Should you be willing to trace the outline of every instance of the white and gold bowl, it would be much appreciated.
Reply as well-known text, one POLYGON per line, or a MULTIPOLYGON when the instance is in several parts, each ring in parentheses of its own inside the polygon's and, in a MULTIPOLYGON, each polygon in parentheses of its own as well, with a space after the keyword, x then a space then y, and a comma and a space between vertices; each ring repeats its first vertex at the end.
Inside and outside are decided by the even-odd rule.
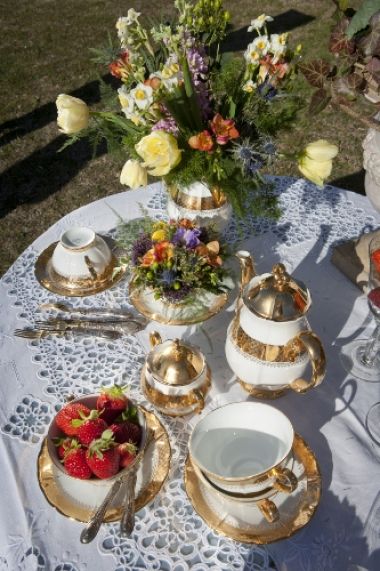
MULTIPOLYGON (((58 456, 56 447, 54 443, 54 438, 59 437, 63 435, 54 418, 50 425, 47 436, 47 446, 49 455, 53 463, 53 469, 60 482, 60 486, 67 495, 73 498, 80 498, 80 500, 85 506, 94 507, 100 505, 115 481, 133 467, 133 463, 129 466, 121 470, 114 476, 106 479, 92 478, 83 480, 70 476, 66 471, 58 456)), ((138 406, 138 420, 142 430, 139 446, 139 452, 145 450, 146 444, 146 418, 143 410, 138 406)), ((74 403, 80 403, 86 406, 90 409, 96 409, 96 402, 99 394, 80 397, 72 401, 74 403)))

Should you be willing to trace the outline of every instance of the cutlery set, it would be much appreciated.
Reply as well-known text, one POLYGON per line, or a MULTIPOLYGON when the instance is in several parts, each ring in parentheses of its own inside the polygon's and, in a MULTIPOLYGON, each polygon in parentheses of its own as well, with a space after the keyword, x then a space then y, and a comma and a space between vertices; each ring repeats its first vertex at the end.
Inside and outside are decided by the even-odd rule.
POLYGON ((67 313, 73 316, 83 316, 88 318, 74 317, 56 317, 45 320, 36 320, 34 328, 17 329, 13 332, 15 336, 30 339, 42 339, 48 336, 53 335, 65 336, 72 333, 76 336, 94 336, 110 340, 116 340, 125 335, 132 335, 145 328, 147 324, 147 319, 141 316, 137 316, 127 310, 108 308, 76 308, 66 304, 60 303, 45 303, 38 308, 43 311, 55 311, 61 313, 67 313))

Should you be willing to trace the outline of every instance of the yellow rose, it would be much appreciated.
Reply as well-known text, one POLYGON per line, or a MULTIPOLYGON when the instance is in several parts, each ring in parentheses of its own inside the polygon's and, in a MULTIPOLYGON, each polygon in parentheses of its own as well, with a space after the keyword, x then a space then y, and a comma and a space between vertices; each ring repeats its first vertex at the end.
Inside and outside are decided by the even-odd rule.
POLYGON ((135 160, 128 160, 123 167, 120 176, 120 180, 121 184, 126 185, 133 189, 143 186, 147 186, 147 173, 146 169, 142 166, 140 162, 135 160))
POLYGON ((135 148, 137 152, 142 158, 144 162, 143 166, 149 169, 148 173, 154 176, 163 176, 169 173, 181 160, 181 152, 178 148, 176 138, 172 135, 163 131, 153 131, 152 133, 144 137, 136 144, 135 148))
POLYGON ((302 174, 317 185, 322 187, 326 178, 331 174, 332 168, 332 159, 335 158, 338 153, 338 147, 325 140, 318 140, 308 145, 300 155, 298 162, 298 167, 302 174))
POLYGON ((86 128, 89 122, 89 109, 85 102, 80 99, 64 94, 60 94, 57 98, 56 103, 58 114, 57 119, 57 123, 60 131, 68 135, 78 132, 86 128))

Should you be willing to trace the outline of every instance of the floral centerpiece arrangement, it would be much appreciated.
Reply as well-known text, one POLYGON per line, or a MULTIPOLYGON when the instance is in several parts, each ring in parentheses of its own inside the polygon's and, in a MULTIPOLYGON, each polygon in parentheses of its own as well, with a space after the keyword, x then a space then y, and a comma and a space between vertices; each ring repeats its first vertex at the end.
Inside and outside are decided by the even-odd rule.
POLYGON ((133 274, 133 282, 138 288, 154 290, 154 297, 172 303, 192 301, 197 293, 201 290, 218 295, 227 291, 229 273, 225 266, 226 252, 222 244, 212 236, 210 230, 199 228, 186 219, 166 222, 162 221, 156 222, 146 217, 139 226, 138 236, 131 239, 129 224, 122 225, 118 243, 126 248, 126 255, 121 261, 129 267, 133 274), (128 235, 128 244, 123 239, 123 233, 128 235))
MULTIPOLYGON (((264 14, 253 20, 248 29, 253 38, 242 54, 225 53, 225 39, 231 14, 223 8, 221 0, 174 1, 178 16, 169 24, 158 24, 148 29, 141 22, 141 14, 130 8, 126 17, 120 17, 116 24, 119 46, 105 50, 95 50, 97 62, 107 64, 110 72, 120 83, 116 96, 108 100, 109 111, 91 113, 83 101, 64 95, 58 96, 58 125, 70 138, 68 145, 83 136, 89 136, 96 145, 103 138, 107 140, 109 147, 121 149, 124 156, 129 157, 121 171, 121 183, 133 188, 147 184, 147 175, 163 178, 172 195, 196 182, 204 184, 218 205, 226 196, 239 216, 250 212, 261 215, 278 215, 276 200, 260 174, 260 170, 271 162, 277 154, 272 138, 279 130, 288 127, 295 117, 301 103, 293 88, 300 48, 291 49, 288 44, 288 34, 269 34, 266 26, 274 19, 264 14)), ((312 164, 318 169, 318 160, 312 164)))

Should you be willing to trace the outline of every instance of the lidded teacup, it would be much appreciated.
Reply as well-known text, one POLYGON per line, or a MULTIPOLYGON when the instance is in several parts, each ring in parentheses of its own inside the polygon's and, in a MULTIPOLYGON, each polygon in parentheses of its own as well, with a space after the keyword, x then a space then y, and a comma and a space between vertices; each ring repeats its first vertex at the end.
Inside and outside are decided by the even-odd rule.
POLYGON ((211 384, 211 374, 203 354, 200 349, 179 339, 162 341, 160 334, 155 331, 150 333, 150 343, 152 348, 147 357, 142 371, 141 380, 142 387, 146 397, 160 412, 173 416, 179 416, 201 411, 204 407, 204 400, 211 384))
POLYGON ((112 255, 111 250, 105 240, 90 228, 77 226, 64 231, 54 250, 52 257, 52 265, 54 270, 59 276, 67 279, 73 282, 81 280, 101 280, 105 275, 112 265, 112 255))

